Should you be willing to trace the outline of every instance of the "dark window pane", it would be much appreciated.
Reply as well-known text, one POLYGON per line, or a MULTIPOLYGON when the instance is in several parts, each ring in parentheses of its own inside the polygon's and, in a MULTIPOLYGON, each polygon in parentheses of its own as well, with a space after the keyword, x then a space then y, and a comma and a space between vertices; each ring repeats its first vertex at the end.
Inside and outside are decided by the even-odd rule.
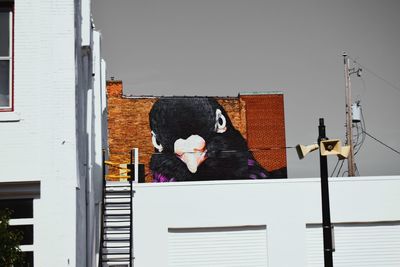
POLYGON ((0 56, 9 56, 10 41, 9 36, 10 38, 10 20, 9 16, 10 16, 8 11, 3 9, 4 10, 0 10, 0 56))
POLYGON ((14 199, 10 200, 0 200, 0 209, 6 209, 6 208, 12 211, 11 218, 11 219, 28 218, 33 218, 33 200, 31 199, 14 199))
POLYGON ((23 238, 21 241, 20 245, 32 245, 33 243, 33 225, 11 225, 10 228, 11 231, 18 231, 22 233, 23 238))
POLYGON ((34 256, 32 251, 28 251, 30 252, 22 252, 24 260, 24 264, 22 265, 14 265, 14 267, 31 267, 35 266, 33 264, 34 260, 34 256))
POLYGON ((6 107, 10 106, 10 96, 9 71, 9 61, 7 60, 0 60, 0 107, 6 107))

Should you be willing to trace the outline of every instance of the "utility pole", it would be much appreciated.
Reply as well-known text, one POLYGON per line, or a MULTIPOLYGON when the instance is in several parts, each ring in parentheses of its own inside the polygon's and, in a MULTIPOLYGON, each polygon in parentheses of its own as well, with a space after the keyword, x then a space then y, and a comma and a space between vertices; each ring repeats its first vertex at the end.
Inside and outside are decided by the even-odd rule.
POLYGON ((352 112, 351 108, 352 102, 351 90, 350 75, 354 73, 358 73, 358 71, 354 71, 354 69, 350 69, 349 57, 345 51, 343 54, 344 59, 345 73, 345 97, 346 107, 345 105, 346 113, 346 144, 350 146, 350 150, 348 158, 348 176, 355 176, 354 152, 353 146, 352 123, 352 112))

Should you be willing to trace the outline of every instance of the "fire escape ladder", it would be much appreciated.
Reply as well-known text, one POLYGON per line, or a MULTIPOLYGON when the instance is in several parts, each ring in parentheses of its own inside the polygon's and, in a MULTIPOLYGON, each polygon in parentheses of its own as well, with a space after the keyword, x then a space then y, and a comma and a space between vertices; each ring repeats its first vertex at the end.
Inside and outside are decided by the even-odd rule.
MULTIPOLYGON (((131 179, 124 181, 111 181, 107 179, 106 171, 103 172, 103 194, 101 226, 100 247, 99 267, 112 266, 127 267, 125 266, 133 267, 132 243, 132 207, 133 191, 131 179)), ((104 161, 103 167, 108 164, 104 161)))

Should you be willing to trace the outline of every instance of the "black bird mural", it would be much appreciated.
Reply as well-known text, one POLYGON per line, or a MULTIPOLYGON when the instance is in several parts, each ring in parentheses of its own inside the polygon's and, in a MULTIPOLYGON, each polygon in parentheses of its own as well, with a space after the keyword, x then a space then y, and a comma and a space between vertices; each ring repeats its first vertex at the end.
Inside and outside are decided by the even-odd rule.
POLYGON ((255 160, 240 132, 234 128, 225 110, 213 97, 162 97, 154 104, 149 115, 152 140, 155 152, 152 156, 150 164, 154 182, 189 181, 222 180, 249 179, 259 179, 274 178, 274 173, 266 170, 255 160))

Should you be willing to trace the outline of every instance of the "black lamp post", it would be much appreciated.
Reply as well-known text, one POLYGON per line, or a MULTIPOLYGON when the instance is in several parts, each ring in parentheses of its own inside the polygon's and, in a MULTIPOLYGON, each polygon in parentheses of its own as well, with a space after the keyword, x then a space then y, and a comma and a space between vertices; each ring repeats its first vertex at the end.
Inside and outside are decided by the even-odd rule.
MULTIPOLYGON (((327 156, 323 156, 320 152, 320 165, 321 187, 322 210, 323 224, 323 233, 324 255, 324 267, 333 267, 333 259, 332 254, 333 250, 332 235, 332 228, 330 215, 329 192, 328 175, 327 156)), ((319 118, 319 130, 318 145, 322 141, 327 140, 324 122, 324 118, 319 118)), ((321 146, 320 151, 321 153, 321 146)))

